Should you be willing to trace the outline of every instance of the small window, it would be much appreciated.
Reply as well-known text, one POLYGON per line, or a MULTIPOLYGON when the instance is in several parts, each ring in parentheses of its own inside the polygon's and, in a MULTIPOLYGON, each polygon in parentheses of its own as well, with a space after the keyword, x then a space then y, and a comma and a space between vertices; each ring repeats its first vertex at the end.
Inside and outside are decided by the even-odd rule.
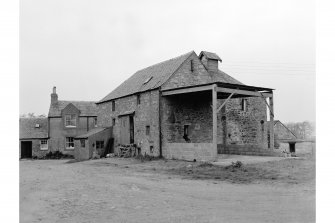
POLYGON ((48 150, 48 141, 46 140, 41 140, 40 143, 40 150, 48 150))
POLYGON ((247 100, 246 99, 242 99, 241 102, 241 109, 242 111, 246 111, 247 109, 247 100))
POLYGON ((81 147, 85 148, 85 139, 81 139, 80 141, 81 147))
POLYGON ((72 137, 66 137, 66 149, 74 149, 74 138, 72 137))
POLYGON ((115 101, 112 101, 112 111, 115 111, 115 101))
POLYGON ((35 124, 35 128, 40 128, 40 124, 35 124))
POLYGON ((188 142, 190 141, 189 136, 189 125, 184 125, 184 133, 183 137, 187 143, 188 142))
POLYGON ((116 121, 114 117, 112 120, 112 126, 115 126, 115 123, 116 121))
POLYGON ((146 135, 149 136, 150 134, 150 126, 146 126, 146 135))
POLYGON ((96 149, 103 149, 104 147, 104 141, 96 141, 96 149))
POLYGON ((137 96, 137 105, 141 104, 141 95, 139 93, 137 96))
POLYGON ((262 120, 260 121, 261 125, 261 129, 263 133, 264 131, 264 120, 262 120))
POLYGON ((94 126, 97 127, 97 117, 95 117, 94 120, 94 126))
POLYGON ((68 127, 76 127, 76 115, 72 114, 70 115, 65 115, 65 126, 68 127))
POLYGON ((152 76, 148 78, 144 81, 143 85, 144 84, 147 84, 152 78, 152 76))
POLYGON ((194 71, 193 64, 193 60, 190 60, 190 69, 192 73, 194 71))

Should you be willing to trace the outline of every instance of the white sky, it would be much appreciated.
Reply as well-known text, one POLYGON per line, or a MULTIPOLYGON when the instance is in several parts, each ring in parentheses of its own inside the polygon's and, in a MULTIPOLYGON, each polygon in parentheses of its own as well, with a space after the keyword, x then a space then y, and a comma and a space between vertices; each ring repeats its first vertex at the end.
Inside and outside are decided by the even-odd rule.
POLYGON ((217 53, 223 60, 219 68, 247 85, 274 88, 275 118, 283 122, 308 120, 315 121, 315 36, 314 1, 308 0, 262 0, 250 1, 246 0, 190 1, 163 1, 57 0, 22 0, 20 4, 20 113, 47 114, 50 102, 50 95, 53 86, 57 86, 57 92, 60 100, 100 100, 135 72, 140 69, 193 50, 198 54, 203 50, 217 53))

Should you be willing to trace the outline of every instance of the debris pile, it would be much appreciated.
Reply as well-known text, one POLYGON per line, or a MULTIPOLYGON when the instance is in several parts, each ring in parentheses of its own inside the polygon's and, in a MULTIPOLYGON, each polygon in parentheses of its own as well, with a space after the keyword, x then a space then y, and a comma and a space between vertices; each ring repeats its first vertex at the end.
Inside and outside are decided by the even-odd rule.
POLYGON ((133 157, 137 155, 136 152, 137 152, 137 148, 136 144, 128 144, 126 145, 119 145, 118 150, 117 156, 120 157, 126 158, 131 157, 133 157))

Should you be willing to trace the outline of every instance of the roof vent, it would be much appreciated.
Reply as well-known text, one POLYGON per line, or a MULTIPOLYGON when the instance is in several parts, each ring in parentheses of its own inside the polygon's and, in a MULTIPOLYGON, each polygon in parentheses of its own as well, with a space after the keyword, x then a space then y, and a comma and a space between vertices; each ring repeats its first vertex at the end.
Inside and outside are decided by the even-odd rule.
POLYGON ((144 81, 143 85, 144 84, 147 84, 152 78, 152 76, 148 78, 144 81))
POLYGON ((40 124, 35 124, 35 128, 40 128, 40 124))

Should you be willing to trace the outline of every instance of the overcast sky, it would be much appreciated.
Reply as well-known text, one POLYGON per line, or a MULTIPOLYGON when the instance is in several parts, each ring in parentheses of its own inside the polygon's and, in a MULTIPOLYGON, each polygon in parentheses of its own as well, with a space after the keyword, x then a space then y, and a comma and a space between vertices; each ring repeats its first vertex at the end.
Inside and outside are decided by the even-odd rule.
POLYGON ((246 0, 190 1, 163 1, 59 0, 25 0, 20 2, 20 113, 47 114, 50 103, 50 95, 53 86, 57 86, 57 92, 60 100, 85 100, 98 101, 138 70, 193 50, 198 54, 203 50, 217 53, 223 59, 219 68, 245 84, 276 89, 274 94, 275 118, 285 122, 294 121, 315 120, 315 35, 314 0, 262 0, 250 1, 246 0))

